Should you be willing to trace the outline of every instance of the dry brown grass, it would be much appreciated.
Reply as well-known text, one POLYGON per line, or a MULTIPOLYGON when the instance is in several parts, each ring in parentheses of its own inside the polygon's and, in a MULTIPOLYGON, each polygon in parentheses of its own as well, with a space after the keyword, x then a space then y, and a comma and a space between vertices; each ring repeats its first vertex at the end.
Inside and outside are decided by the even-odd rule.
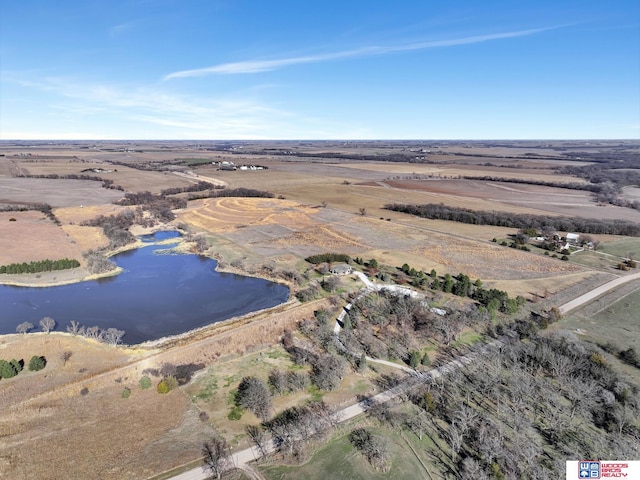
POLYGON ((38 211, 27 211, 25 212, 0 212, 0 259, 2 265, 50 259, 74 258, 81 261, 83 248, 62 228, 51 221, 38 211), (17 221, 9 221, 14 217, 17 221))
POLYGON ((102 188, 100 182, 84 180, 30 178, 0 178, 0 203, 26 204, 41 203, 46 203, 54 207, 81 205, 93 205, 109 203, 122 197, 122 193, 116 190, 102 188))
POLYGON ((278 225, 288 228, 301 229, 311 227, 314 223, 310 217, 316 210, 291 201, 259 198, 219 198, 200 200, 191 202, 188 208, 180 211, 179 216, 181 220, 204 230, 217 233, 229 231, 248 226, 273 225, 278 225))
POLYGON ((44 355, 48 360, 47 368, 39 372, 23 372, 12 379, 1 381, 2 397, 5 407, 0 415, 0 477, 5 478, 36 478, 45 480, 68 478, 134 479, 144 478, 197 458, 203 441, 212 431, 210 424, 201 423, 183 388, 165 395, 156 394, 155 388, 141 391, 138 382, 146 368, 158 368, 164 363, 180 364, 191 363, 218 364, 220 359, 232 359, 278 342, 285 328, 289 328, 324 305, 324 300, 289 308, 281 307, 265 312, 218 324, 186 337, 172 341, 161 350, 152 348, 118 349, 81 338, 62 334, 36 334, 3 336, 0 340, 0 358, 24 358, 27 363, 31 355, 44 355), (73 353, 64 367, 60 355, 65 349, 73 353), (129 399, 120 398, 124 386, 131 388, 132 393, 129 399), (89 389, 85 396, 80 393, 83 388, 89 389))

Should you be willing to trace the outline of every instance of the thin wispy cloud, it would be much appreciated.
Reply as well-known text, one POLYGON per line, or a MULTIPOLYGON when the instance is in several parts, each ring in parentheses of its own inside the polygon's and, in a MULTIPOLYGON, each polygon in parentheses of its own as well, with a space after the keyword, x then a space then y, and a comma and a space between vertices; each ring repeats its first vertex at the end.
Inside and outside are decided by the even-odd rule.
MULTIPOLYGON (((129 128, 136 128, 140 130, 139 138, 154 138, 159 137, 203 139, 211 138, 248 139, 264 139, 279 138, 284 135, 293 139, 307 135, 305 128, 324 122, 272 107, 265 103, 236 95, 216 98, 180 94, 164 91, 157 86, 105 84, 86 83, 72 78, 46 77, 35 80, 12 80, 21 86, 50 93, 55 96, 55 102, 49 106, 58 118, 70 117, 75 119, 118 118, 118 131, 122 132, 129 128)), ((2 132, 3 138, 125 138, 127 133, 116 133, 110 129, 99 134, 92 133, 87 137, 76 131, 69 133, 52 131, 48 132, 38 131, 31 136, 17 130, 2 132)), ((329 132, 325 136, 335 136, 346 129, 345 125, 336 125, 332 122, 336 130, 329 132)))
POLYGON ((559 27, 551 27, 473 36, 454 39, 413 43, 394 46, 372 46, 324 54, 304 56, 267 60, 251 60, 221 64, 198 69, 184 70, 171 73, 165 76, 163 80, 214 75, 244 74, 266 72, 293 65, 312 63, 317 63, 341 59, 381 55, 394 53, 481 43, 491 41, 532 35, 559 27))
POLYGON ((127 31, 132 30, 134 26, 134 22, 128 22, 120 24, 111 27, 109 30, 109 35, 113 37, 113 36, 117 36, 122 34, 126 32, 127 31))

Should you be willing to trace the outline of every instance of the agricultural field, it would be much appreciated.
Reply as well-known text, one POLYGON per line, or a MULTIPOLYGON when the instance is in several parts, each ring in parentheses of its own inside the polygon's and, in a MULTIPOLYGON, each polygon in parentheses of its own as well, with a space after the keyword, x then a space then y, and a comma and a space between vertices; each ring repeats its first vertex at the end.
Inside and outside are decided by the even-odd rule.
MULTIPOLYGON (((516 142, 510 146, 476 142, 154 142, 0 143, 0 204, 16 208, 0 212, 0 264, 35 261, 57 256, 80 260, 81 269, 20 276, 0 275, 0 283, 48 286, 87 278, 86 251, 100 249, 108 256, 116 251, 102 227, 82 225, 100 216, 122 218, 136 215, 140 223, 129 228, 136 235, 159 229, 179 229, 187 234, 181 249, 193 251, 196 238, 205 239, 203 253, 219 261, 218 269, 287 282, 292 298, 281 306, 145 345, 112 347, 88 338, 60 332, 0 336, 0 358, 25 358, 37 354, 47 357, 47 369, 0 380, 6 407, 0 418, 0 476, 11 478, 86 478, 89 471, 103 479, 168 478, 178 470, 198 466, 203 442, 218 432, 235 451, 251 445, 245 427, 260 423, 257 415, 234 404, 239 382, 249 374, 266 381, 271 369, 309 373, 314 366, 295 364, 292 354, 282 347, 284 333, 292 330, 297 342, 310 342, 300 331, 322 312, 329 312, 318 338, 331 332, 338 312, 364 286, 357 276, 339 277, 333 290, 323 288, 327 270, 304 261, 307 256, 331 252, 363 258, 357 269, 379 283, 378 273, 408 282, 398 271, 404 263, 426 273, 436 269, 438 278, 461 273, 526 302, 523 312, 547 310, 625 273, 614 269, 620 258, 640 254, 640 241, 630 237, 591 234, 599 244, 597 251, 584 251, 563 261, 533 247, 528 251, 499 245, 515 238, 518 229, 421 218, 385 209, 388 203, 440 203, 456 207, 523 214, 640 221, 638 209, 599 202, 589 191, 540 185, 548 183, 586 183, 587 179, 560 170, 566 167, 589 167, 610 151, 636 152, 640 146, 611 144, 592 145, 588 155, 580 155, 583 145, 575 142, 516 142), (157 385, 172 365, 189 369, 189 379, 165 395, 157 393, 157 385), (156 205, 116 205, 126 193, 148 192, 156 205), (273 194, 265 197, 214 197, 225 189, 253 189, 273 194), (100 181, 28 176, 83 174, 99 177, 122 189, 105 189, 100 181), (213 161, 265 167, 261 170, 222 171, 213 161), (191 188, 205 178, 213 188, 160 195, 163 190, 191 188), (37 203, 49 203, 56 221, 37 210, 16 210, 37 203), (166 213, 167 205, 180 205, 151 227, 152 212, 166 213), (464 176, 518 179, 528 183, 468 179, 464 176), (314 285, 317 291, 302 302, 295 295, 314 285), (26 443, 44 454, 36 463, 26 443), (153 387, 142 389, 141 377, 150 376, 153 387)), ((332 432, 325 444, 314 445, 301 465, 258 464, 264 478, 417 478, 450 478, 454 462, 431 453, 450 448, 446 440, 423 436, 362 417, 332 432), (349 440, 350 427, 365 426, 388 438, 391 460, 387 474, 374 469, 349 440)), ((454 313, 457 320, 474 317, 475 325, 465 325, 449 345, 437 331, 425 345, 397 333, 408 325, 377 325, 365 340, 387 353, 392 341, 416 349, 434 362, 483 342, 486 327, 511 322, 515 317, 500 313, 490 318, 473 300, 423 288, 429 303, 454 313), (390 339, 381 345, 370 339, 375 333, 390 339)), ((549 331, 571 332, 592 343, 610 340, 625 348, 640 343, 635 313, 640 307, 640 296, 631 283, 620 297, 607 296, 555 323, 549 331)), ((321 390, 313 385, 286 395, 273 395, 274 413, 321 398, 333 409, 347 406, 382 389, 393 368, 370 364, 362 371, 349 364, 336 390, 321 390)), ((336 355, 320 341, 314 351, 336 355)), ((438 322, 434 313, 425 313, 425 322, 438 322)), ((631 366, 615 364, 633 377, 631 366)), ((407 359, 397 356, 391 359, 405 366, 407 359)))
POLYGON ((49 179, 35 178, 0 178, 0 204, 23 204, 46 203, 54 207, 64 207, 86 205, 101 205, 121 198, 122 192, 102 188, 100 182, 85 180, 49 179))
MULTIPOLYGON (((24 212, 0 212, 0 256, 0 265, 6 265, 12 263, 19 263, 49 259, 74 258, 81 261, 83 248, 77 243, 73 236, 64 231, 61 227, 55 224, 40 211, 26 211, 24 212), (55 252, 56 258, 52 258, 51 245, 55 245, 55 252)), ((100 245, 99 241, 94 244, 100 245)))

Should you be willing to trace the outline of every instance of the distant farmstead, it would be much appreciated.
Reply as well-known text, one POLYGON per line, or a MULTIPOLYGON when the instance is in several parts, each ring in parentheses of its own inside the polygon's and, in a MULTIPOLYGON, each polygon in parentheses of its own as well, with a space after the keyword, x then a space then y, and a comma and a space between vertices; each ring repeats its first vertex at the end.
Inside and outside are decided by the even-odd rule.
POLYGON ((578 244, 580 239, 580 235, 577 233, 567 233, 566 238, 567 243, 574 245, 578 244))
POLYGON ((330 273, 337 275, 347 275, 353 273, 353 268, 347 264, 336 264, 338 265, 334 265, 329 269, 330 273))

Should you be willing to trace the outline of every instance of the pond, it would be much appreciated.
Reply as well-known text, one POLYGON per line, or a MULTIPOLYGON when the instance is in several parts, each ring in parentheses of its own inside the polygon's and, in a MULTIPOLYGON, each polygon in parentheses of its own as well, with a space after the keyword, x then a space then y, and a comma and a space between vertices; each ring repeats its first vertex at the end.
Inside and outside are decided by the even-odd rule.
POLYGON ((127 344, 135 344, 177 334, 258 310, 275 306, 287 301, 290 292, 286 286, 262 279, 215 271, 217 262, 206 257, 190 254, 175 254, 170 252, 171 245, 158 245, 151 242, 176 236, 175 232, 159 232, 154 236, 145 236, 140 239, 149 245, 113 256, 111 260, 124 269, 120 275, 74 284, 41 288, 31 288, 0 285, 0 334, 15 333, 17 325, 25 321, 32 322, 39 331, 39 320, 46 316, 53 318, 57 323, 56 330, 65 331, 70 321, 74 320, 87 327, 98 326, 102 329, 115 328, 126 331, 122 341, 127 344))

